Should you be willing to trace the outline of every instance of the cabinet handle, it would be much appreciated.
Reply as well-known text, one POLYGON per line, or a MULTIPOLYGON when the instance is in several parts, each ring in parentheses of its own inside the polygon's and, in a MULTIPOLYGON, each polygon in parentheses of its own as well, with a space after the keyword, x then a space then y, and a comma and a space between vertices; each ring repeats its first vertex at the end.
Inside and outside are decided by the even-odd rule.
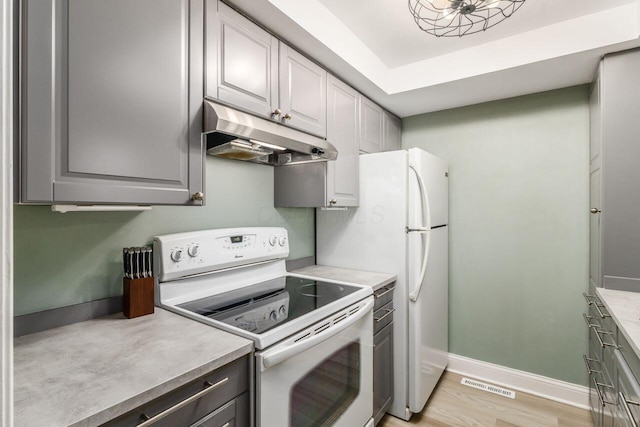
POLYGON ((292 115, 289 113, 285 113, 287 114, 284 114, 283 118, 284 120, 288 120, 292 119, 292 115))
POLYGON ((148 417, 145 413, 140 416, 145 421, 142 423, 137 425, 136 427, 146 427, 155 423, 180 409, 192 403, 213 391, 228 382, 229 378, 227 377, 213 384, 208 381, 205 382, 206 388, 182 401, 174 405, 152 417, 148 417))
POLYGON ((612 333, 608 332, 599 330, 596 326, 593 329, 601 347, 602 349, 606 346, 617 348, 619 347, 615 344, 608 343, 604 342, 600 334, 609 335, 612 333))
POLYGON ((608 313, 604 313, 601 309, 604 306, 597 296, 593 295, 589 295, 585 293, 583 293, 583 295, 589 306, 590 305, 594 305, 600 317, 604 319, 604 318, 611 317, 608 313))
POLYGON ((381 317, 380 318, 374 317, 374 321, 377 323, 381 321, 390 315, 396 310, 394 309, 385 309, 383 310, 387 312, 381 317))
POLYGON ((596 310, 600 316, 600 317, 604 319, 604 318, 611 317, 608 313, 605 313, 600 309, 605 306, 601 305, 597 304, 599 303, 595 303, 594 306, 596 309, 596 310))
POLYGON ((593 383, 595 387, 598 397, 602 406, 611 405, 617 405, 615 404, 617 403, 604 400, 604 399, 600 386, 608 388, 613 388, 612 386, 600 383, 597 382, 596 378, 593 378, 593 383))
POLYGON ((204 193, 202 192, 195 192, 191 197, 192 200, 197 201, 202 201, 204 198, 204 193))
POLYGON ((632 405, 640 406, 640 402, 627 400, 623 393, 619 391, 619 398, 621 402, 627 416, 633 427, 638 427, 638 424, 637 424, 633 415, 630 409, 629 404, 634 404, 632 405))
POLYGON ((592 214, 596 214, 601 212, 601 210, 596 208, 591 208, 590 211, 592 214))
POLYGON ((594 318, 591 316, 589 316, 583 313, 583 317, 586 323, 589 328, 596 327, 596 328, 600 325, 593 323, 592 324, 589 320, 594 318))
POLYGON ((601 363, 600 362, 598 359, 589 358, 585 355, 583 355, 584 362, 586 366, 588 373, 589 374, 598 373, 596 374, 601 374, 602 372, 600 371, 592 370, 589 364, 590 361, 601 363))
POLYGON ((331 199, 329 202, 331 205, 335 205, 337 202, 338 201, 334 198, 335 199, 331 199))
POLYGON ((588 305, 592 305, 594 301, 592 301, 592 299, 594 300, 598 297, 597 296, 589 294, 587 294, 583 292, 583 296, 585 299, 588 305))
POLYGON ((277 108, 271 113, 272 117, 276 117, 281 115, 282 113, 282 111, 278 108, 277 108))
POLYGON ((374 298, 376 299, 380 298, 385 295, 389 293, 394 291, 395 287, 396 286, 389 288, 386 289, 382 292, 380 294, 374 293, 374 298))

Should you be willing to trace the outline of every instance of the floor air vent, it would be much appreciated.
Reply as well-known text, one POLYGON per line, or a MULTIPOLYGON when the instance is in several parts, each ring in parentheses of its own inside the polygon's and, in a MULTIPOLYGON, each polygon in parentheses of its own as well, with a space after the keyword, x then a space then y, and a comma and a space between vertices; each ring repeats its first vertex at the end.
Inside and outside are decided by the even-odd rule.
POLYGON ((489 392, 506 397, 513 399, 515 399, 516 392, 506 389, 467 378, 463 378, 460 384, 464 385, 481 390, 489 392))

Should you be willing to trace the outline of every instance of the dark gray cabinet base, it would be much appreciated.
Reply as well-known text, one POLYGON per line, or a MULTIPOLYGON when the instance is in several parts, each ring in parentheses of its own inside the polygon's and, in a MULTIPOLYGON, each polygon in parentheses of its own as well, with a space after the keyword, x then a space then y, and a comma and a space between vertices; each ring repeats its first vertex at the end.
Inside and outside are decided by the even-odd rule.
POLYGON ((394 395, 393 384, 393 315, 394 311, 393 306, 393 291, 395 287, 395 282, 394 282, 374 292, 375 301, 374 310, 374 340, 373 363, 373 414, 375 424, 378 424, 392 403, 394 395))
POLYGON ((250 360, 248 355, 210 373, 197 380, 193 381, 103 425, 103 427, 134 427, 149 419, 158 419, 152 423, 153 427, 175 427, 179 426, 208 427, 250 427, 249 373, 250 369, 250 360), (200 398, 193 398, 200 393, 200 398))

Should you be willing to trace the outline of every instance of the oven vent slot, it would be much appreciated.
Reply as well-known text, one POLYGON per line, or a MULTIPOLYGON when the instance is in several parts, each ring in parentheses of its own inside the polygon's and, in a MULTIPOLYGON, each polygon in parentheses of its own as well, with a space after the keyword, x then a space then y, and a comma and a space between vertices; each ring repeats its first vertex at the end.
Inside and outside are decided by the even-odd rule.
POLYGON ((311 333, 308 333, 294 340, 294 342, 298 342, 310 337, 311 335, 311 333))
POLYGON ((295 339, 294 342, 299 342, 318 334, 330 328, 345 320, 359 311, 360 311, 361 307, 355 307, 347 311, 342 313, 338 315, 334 318, 328 321, 317 327, 311 332, 309 332, 295 339))
POLYGON ((328 322, 318 327, 314 330, 314 334, 317 334, 325 330, 331 326, 330 322, 328 322))
POLYGON ((346 319, 348 315, 347 313, 344 313, 334 319, 333 322, 333 324, 336 324, 346 319))

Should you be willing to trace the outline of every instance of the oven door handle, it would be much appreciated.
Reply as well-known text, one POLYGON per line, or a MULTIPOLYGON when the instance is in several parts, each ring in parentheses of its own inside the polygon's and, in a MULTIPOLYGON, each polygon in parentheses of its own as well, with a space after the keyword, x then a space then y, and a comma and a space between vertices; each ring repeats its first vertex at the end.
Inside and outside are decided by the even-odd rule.
POLYGON ((350 316, 345 320, 328 328, 321 332, 311 337, 295 343, 281 345, 257 355, 258 362, 261 362, 261 371, 264 371, 327 340, 353 325, 366 315, 371 312, 375 301, 371 298, 361 308, 356 314, 350 316))

